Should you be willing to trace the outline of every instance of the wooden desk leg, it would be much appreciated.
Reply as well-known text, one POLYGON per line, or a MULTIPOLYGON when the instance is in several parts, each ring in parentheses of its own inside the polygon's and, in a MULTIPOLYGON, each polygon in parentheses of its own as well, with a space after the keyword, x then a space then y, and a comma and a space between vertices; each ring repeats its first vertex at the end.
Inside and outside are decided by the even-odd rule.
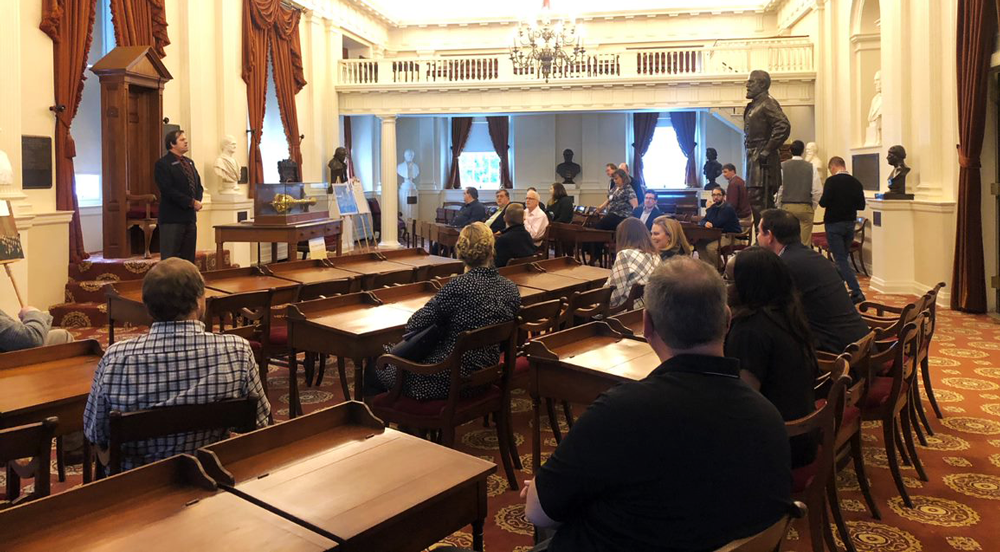
POLYGON ((216 256, 216 268, 223 268, 224 246, 224 241, 217 241, 216 256))
POLYGON ((540 449, 541 445, 540 416, 540 397, 532 395, 533 412, 532 447, 532 466, 534 474, 538 474, 540 469, 541 461, 541 453, 540 449))
MULTIPOLYGON (((273 263, 277 262, 277 243, 273 242, 270 245, 270 256, 269 263, 273 263)), ((263 262, 259 264, 264 264, 263 262)))
POLYGON ((301 408, 298 389, 297 378, 298 365, 297 358, 297 351, 291 348, 291 353, 289 357, 289 419, 294 419, 300 414, 301 408))
POLYGON ((485 519, 481 518, 476 520, 472 524, 473 542, 472 547, 474 551, 483 552, 484 548, 484 527, 485 519))
MULTIPOLYGON (((298 242, 290 242, 286 245, 288 245, 288 254, 287 261, 290 262, 297 260, 297 256, 298 254, 297 250, 298 242)), ((308 256, 308 252, 306 255, 308 256)))
POLYGON ((363 401, 363 396, 364 364, 368 360, 363 358, 353 358, 354 366, 354 400, 359 401, 363 401))

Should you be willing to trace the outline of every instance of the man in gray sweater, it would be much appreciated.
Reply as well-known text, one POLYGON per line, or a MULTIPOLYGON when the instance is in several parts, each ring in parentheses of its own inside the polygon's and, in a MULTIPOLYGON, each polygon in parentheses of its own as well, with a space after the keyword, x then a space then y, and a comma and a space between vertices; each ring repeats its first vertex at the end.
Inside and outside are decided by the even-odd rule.
POLYGON ((73 341, 72 335, 64 329, 51 329, 52 315, 29 306, 21 309, 18 315, 19 321, 0 311, 0 352, 6 352, 37 347, 45 345, 52 345, 66 343, 73 341))

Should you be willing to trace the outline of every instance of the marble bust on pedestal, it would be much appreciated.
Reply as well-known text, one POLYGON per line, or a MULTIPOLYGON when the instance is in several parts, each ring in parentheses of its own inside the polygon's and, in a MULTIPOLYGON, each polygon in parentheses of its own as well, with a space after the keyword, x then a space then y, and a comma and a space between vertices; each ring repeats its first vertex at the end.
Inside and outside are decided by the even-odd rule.
POLYGON ((825 178, 827 168, 818 156, 818 145, 814 142, 808 142, 805 146, 803 157, 804 160, 812 164, 816 169, 821 178, 825 178))
POLYGON ((399 209, 402 214, 403 218, 407 220, 415 218, 416 203, 418 195, 416 186, 413 180, 419 177, 420 171, 418 164, 414 163, 415 152, 409 148, 404 151, 404 161, 397 166, 397 174, 404 179, 399 188, 399 209))
POLYGON ((223 195, 236 195, 241 193, 238 184, 240 177, 240 168, 239 164, 234 157, 237 145, 234 137, 230 135, 226 135, 221 141, 220 146, 220 156, 215 160, 214 171, 220 180, 219 193, 223 195))
POLYGON ((881 145, 882 135, 882 107, 881 84, 880 71, 877 71, 874 78, 875 94, 871 102, 867 120, 868 120, 868 126, 866 130, 865 146, 876 146, 881 145))

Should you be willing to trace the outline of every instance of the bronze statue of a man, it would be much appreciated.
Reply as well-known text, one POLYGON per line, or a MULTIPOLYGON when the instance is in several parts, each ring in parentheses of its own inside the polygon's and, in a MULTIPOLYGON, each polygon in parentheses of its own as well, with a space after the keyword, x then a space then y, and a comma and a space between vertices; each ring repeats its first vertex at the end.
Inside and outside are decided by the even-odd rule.
POLYGON ((703 174, 707 180, 703 190, 710 190, 720 187, 716 180, 722 173, 722 164, 717 161, 718 154, 716 149, 707 147, 706 154, 707 159, 703 167, 703 174))
MULTIPOLYGON (((346 160, 347 152, 344 147, 337 147, 333 157, 328 164, 328 167, 330 171, 330 184, 342 183, 347 182, 347 165, 346 160)), ((332 187, 330 191, 332 194, 332 187)))
POLYGON ((790 124, 780 105, 768 92, 771 83, 770 76, 766 71, 753 70, 746 84, 747 93, 746 97, 751 100, 744 110, 744 122, 747 176, 746 181, 755 227, 758 223, 761 211, 774 207, 774 196, 781 184, 781 162, 778 151, 779 147, 787 140, 790 134, 790 124))

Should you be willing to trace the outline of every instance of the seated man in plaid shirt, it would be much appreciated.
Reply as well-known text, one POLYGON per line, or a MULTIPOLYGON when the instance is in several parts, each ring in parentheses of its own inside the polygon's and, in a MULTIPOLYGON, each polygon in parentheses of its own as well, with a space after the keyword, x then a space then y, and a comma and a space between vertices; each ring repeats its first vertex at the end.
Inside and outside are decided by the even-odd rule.
MULTIPOLYGON (((194 264, 179 258, 172 258, 156 264, 145 276, 142 289, 143 301, 154 321, 148 335, 114 344, 108 348, 97 369, 84 415, 84 432, 90 442, 106 448, 109 440, 108 414, 113 410, 127 412, 160 407, 209 403, 253 395, 259 397, 256 425, 263 428, 268 422, 270 405, 263 391, 257 365, 249 343, 243 338, 232 335, 206 333, 202 320, 205 309, 204 281, 194 264)), ((225 430, 214 430, 178 434, 146 441, 129 443, 123 446, 123 468, 127 469, 182 453, 194 453, 198 448, 227 437, 225 430)))

